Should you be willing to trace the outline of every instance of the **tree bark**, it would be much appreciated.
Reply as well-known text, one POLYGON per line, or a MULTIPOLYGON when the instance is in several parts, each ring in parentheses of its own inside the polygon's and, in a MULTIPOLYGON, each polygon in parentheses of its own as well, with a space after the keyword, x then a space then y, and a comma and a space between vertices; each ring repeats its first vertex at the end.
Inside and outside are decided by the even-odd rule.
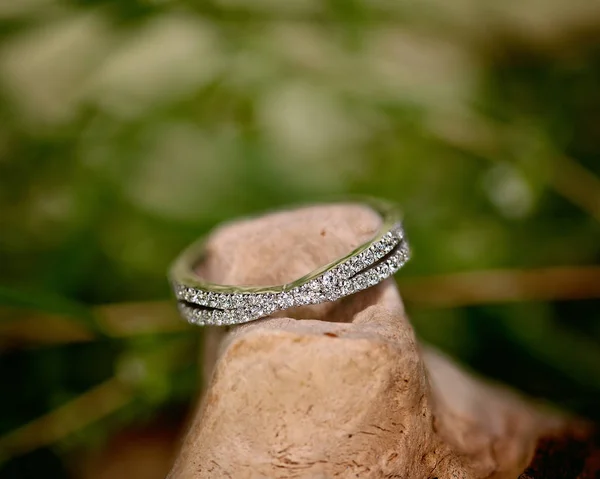
MULTIPOLYGON (((323 478, 344 477, 431 479, 516 479, 531 462, 538 440, 578 423, 547 410, 500 385, 493 384, 464 371, 443 354, 417 341, 394 281, 387 281, 337 302, 301 308, 232 329, 212 328, 206 332, 205 365, 208 389, 196 412, 178 457, 169 477, 175 479, 222 477, 243 478, 323 478)), ((353 250, 376 233, 380 220, 373 210, 350 204, 302 208, 233 223, 216 231, 209 240, 208 255, 199 272, 209 280, 227 284, 265 285, 287 283, 353 250)))

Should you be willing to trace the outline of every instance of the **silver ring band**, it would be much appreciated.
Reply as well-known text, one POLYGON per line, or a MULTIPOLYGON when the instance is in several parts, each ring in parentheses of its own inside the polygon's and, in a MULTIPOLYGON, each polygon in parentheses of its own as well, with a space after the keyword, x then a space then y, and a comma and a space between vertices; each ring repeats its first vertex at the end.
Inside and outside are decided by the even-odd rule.
POLYGON ((374 238, 354 250, 350 254, 285 285, 262 287, 231 286, 205 282, 195 272, 195 266, 204 258, 204 241, 200 240, 192 244, 181 253, 172 265, 170 277, 181 314, 188 322, 198 325, 232 325, 253 321, 284 309, 336 300, 375 285, 397 272, 410 258, 410 249, 403 230, 399 211, 392 204, 378 200, 370 200, 366 203, 382 216, 382 226, 374 238))

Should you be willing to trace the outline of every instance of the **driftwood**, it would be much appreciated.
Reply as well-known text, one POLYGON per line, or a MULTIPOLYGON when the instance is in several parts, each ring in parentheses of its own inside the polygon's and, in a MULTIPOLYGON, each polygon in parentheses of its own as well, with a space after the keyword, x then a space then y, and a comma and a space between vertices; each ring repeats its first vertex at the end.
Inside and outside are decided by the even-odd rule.
MULTIPOLYGON (((207 393, 197 410, 169 478, 173 479, 204 478, 320 478, 347 477, 431 479, 517 478, 531 462, 538 440, 566 428, 566 420, 501 386, 492 384, 462 370, 444 355, 417 341, 394 282, 388 279, 377 286, 337 302, 291 310, 283 314, 233 329, 214 328, 207 331, 206 360, 207 393)), ((227 225, 215 232, 209 242, 209 254, 199 273, 211 280, 228 284, 278 284, 290 281, 346 253, 375 234, 380 220, 371 210, 354 204, 296 209, 227 225)))

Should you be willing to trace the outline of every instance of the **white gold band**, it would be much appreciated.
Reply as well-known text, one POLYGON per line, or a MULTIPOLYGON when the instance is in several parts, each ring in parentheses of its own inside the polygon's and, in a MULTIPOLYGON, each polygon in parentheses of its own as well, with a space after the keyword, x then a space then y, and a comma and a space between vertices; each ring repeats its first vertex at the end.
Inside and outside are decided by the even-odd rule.
POLYGON ((193 245, 181 254, 174 264, 171 273, 171 279, 181 315, 192 324, 201 325, 234 325, 256 320, 278 311, 300 306, 315 304, 336 300, 375 285, 397 272, 409 260, 410 252, 399 217, 395 210, 388 204, 377 202, 374 208, 382 214, 383 224, 379 234, 374 238, 345 257, 340 259, 289 284, 262 288, 227 286, 203 282, 198 278, 193 278, 193 268, 201 258, 197 255, 203 249, 201 244, 193 245))

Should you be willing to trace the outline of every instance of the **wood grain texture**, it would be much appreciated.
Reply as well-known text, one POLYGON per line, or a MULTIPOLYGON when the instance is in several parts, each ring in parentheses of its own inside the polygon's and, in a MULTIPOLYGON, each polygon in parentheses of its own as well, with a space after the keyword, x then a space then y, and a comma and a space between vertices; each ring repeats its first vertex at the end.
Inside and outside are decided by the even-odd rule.
MULTIPOLYGON (((228 332, 221 328, 208 329, 205 364, 209 387, 195 415, 169 478, 176 479, 223 477, 240 478, 342 478, 346 477, 428 479, 516 479, 530 462, 538 439, 564 427, 566 420, 498 385, 491 384, 462 370, 444 355, 417 341, 394 282, 390 280, 338 302, 285 311, 286 317, 274 317, 237 327, 228 332)), ((371 210, 356 205, 316 206, 229 224, 215 232, 209 241, 209 257, 199 271, 211 281, 233 284, 270 284, 290 281, 352 250, 375 234, 380 220, 371 210)))

